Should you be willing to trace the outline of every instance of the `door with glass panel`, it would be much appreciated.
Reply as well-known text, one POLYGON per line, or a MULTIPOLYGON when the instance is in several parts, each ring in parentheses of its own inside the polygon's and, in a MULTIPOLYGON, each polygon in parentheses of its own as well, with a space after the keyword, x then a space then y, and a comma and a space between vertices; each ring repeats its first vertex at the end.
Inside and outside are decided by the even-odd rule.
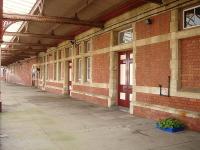
POLYGON ((118 94, 118 105, 121 106, 125 107, 129 107, 130 103, 130 101, 132 98, 132 92, 133 74, 133 65, 132 63, 133 55, 131 51, 128 51, 124 52, 120 52, 119 55, 119 71, 118 94))
POLYGON ((71 95, 72 85, 72 61, 68 61, 68 95, 72 96, 71 95))

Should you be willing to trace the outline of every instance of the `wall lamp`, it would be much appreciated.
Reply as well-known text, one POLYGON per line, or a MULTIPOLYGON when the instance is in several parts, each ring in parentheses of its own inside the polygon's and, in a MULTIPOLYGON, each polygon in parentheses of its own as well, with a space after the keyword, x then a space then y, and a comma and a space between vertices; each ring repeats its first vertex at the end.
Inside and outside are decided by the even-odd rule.
POLYGON ((150 18, 146 19, 145 20, 145 24, 149 25, 152 24, 152 19, 150 18))

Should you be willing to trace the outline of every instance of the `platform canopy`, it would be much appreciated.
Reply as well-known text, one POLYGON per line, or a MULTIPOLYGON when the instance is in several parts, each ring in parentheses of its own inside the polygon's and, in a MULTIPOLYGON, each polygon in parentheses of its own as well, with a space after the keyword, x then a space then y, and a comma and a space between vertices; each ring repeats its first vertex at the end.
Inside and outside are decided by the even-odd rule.
POLYGON ((34 56, 43 51, 45 52, 49 47, 54 47, 59 43, 66 40, 73 40, 75 36, 93 27, 103 29, 106 21, 127 11, 134 8, 138 7, 148 2, 152 2, 157 4, 161 4, 163 0, 104 0, 106 1, 98 0, 32 0, 0 0, 3 1, 3 13, 0 12, 3 23, 3 38, 1 34, 1 39, 2 65, 7 65, 22 59, 34 56))

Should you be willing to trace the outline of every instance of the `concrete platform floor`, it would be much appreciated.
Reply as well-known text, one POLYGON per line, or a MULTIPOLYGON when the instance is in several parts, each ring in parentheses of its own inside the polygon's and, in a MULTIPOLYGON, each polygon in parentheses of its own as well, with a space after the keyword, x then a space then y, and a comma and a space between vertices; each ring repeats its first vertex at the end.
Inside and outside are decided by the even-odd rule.
POLYGON ((0 150, 123 150, 200 150, 200 133, 189 131, 173 134, 163 132, 155 128, 155 122, 150 120, 132 116, 127 113, 116 110, 111 110, 94 105, 81 101, 74 100, 66 96, 60 96, 47 93, 34 88, 31 88, 3 83, 2 88, 2 95, 4 112, 0 114, 1 127, 0 136, 1 144, 0 150))

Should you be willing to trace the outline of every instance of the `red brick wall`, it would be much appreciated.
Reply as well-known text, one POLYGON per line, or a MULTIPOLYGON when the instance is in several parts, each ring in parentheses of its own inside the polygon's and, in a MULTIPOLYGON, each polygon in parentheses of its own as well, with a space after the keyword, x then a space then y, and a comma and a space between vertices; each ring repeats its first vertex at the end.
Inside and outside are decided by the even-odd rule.
POLYGON ((138 101, 150 104, 154 104, 164 106, 166 106, 179 109, 184 109, 184 110, 200 112, 200 101, 196 99, 185 98, 181 97, 166 97, 152 94, 138 93, 136 95, 137 102, 138 101))
POLYGON ((196 88, 200 88, 200 36, 195 36, 197 37, 193 37, 185 39, 180 40, 181 58, 181 82, 182 88, 192 89, 196 88))
POLYGON ((65 67, 64 63, 66 62, 62 62, 61 67, 61 79, 64 80, 64 72, 65 67))
POLYGON ((166 34, 170 32, 170 21, 171 13, 169 12, 167 12, 153 17, 151 18, 152 20, 152 24, 148 25, 150 24, 145 24, 144 20, 136 23, 135 30, 136 28, 136 38, 137 40, 147 38, 154 36, 160 35, 162 34, 166 34))
POLYGON ((101 95, 108 96, 109 92, 109 89, 101 88, 92 87, 86 86, 81 86, 73 85, 73 90, 78 91, 90 93, 101 95))
POLYGON ((96 50, 108 47, 110 46, 110 43, 111 33, 110 32, 100 35, 97 36, 93 38, 93 50, 96 50))
POLYGON ((108 104, 106 103, 108 103, 106 99, 102 99, 94 97, 81 94, 73 93, 72 92, 72 97, 75 98, 80 99, 78 100, 83 100, 91 103, 100 105, 101 106, 107 107, 108 104))
POLYGON ((53 71, 53 63, 49 63, 51 64, 48 64, 48 68, 49 78, 51 80, 53 80, 53 74, 54 76, 53 71))
POLYGON ((7 73, 7 81, 11 83, 19 84, 27 86, 31 86, 32 84, 32 67, 34 63, 35 65, 37 61, 35 57, 34 59, 31 59, 21 63, 15 65, 15 71, 14 73, 8 72, 7 73))
POLYGON ((109 81, 109 53, 107 53, 103 54, 93 55, 92 66, 92 78, 93 82, 98 83, 108 83, 109 81))
POLYGON ((160 43, 149 45, 138 47, 137 46, 136 61, 136 84, 139 86, 147 86, 158 87, 159 84, 164 85, 162 86, 167 87, 168 83, 168 77, 170 74, 170 61, 171 57, 170 46, 169 42, 163 42, 161 43, 160 43))
POLYGON ((180 120, 189 128, 193 130, 200 131, 200 125, 199 127, 200 122, 200 118, 194 118, 183 116, 172 114, 160 111, 150 109, 141 107, 134 107, 134 114, 141 117, 157 120, 157 121, 161 119, 164 119, 170 117, 174 117, 180 120))
MULTIPOLYGON (((145 46, 137 47, 136 60, 136 85, 139 86, 158 87, 159 83, 166 88, 168 85, 168 77, 171 73, 170 68, 170 64, 171 54, 170 45, 169 40, 168 42, 164 42, 145 46)), ((181 80, 182 88, 200 88, 200 36, 194 37, 180 40, 180 51, 181 55, 180 59, 181 65, 181 80)), ((136 93, 136 100, 148 104, 152 104, 169 107, 177 109, 181 109, 196 112, 200 112, 200 103, 199 99, 193 99, 181 97, 165 97, 153 94, 136 93)), ((169 12, 153 17, 151 25, 146 25, 143 21, 136 23, 136 39, 142 39, 147 38, 158 35, 170 33, 170 12, 169 12)), ((141 107, 134 107, 134 114, 143 117, 157 120, 172 116, 177 118, 183 121, 189 128, 200 131, 199 122, 200 124, 200 119, 191 118, 187 117, 185 113, 181 113, 177 115, 154 110, 141 107)))
POLYGON ((49 86, 59 87, 62 88, 63 87, 63 83, 52 82, 48 82, 47 80, 46 85, 49 86))

